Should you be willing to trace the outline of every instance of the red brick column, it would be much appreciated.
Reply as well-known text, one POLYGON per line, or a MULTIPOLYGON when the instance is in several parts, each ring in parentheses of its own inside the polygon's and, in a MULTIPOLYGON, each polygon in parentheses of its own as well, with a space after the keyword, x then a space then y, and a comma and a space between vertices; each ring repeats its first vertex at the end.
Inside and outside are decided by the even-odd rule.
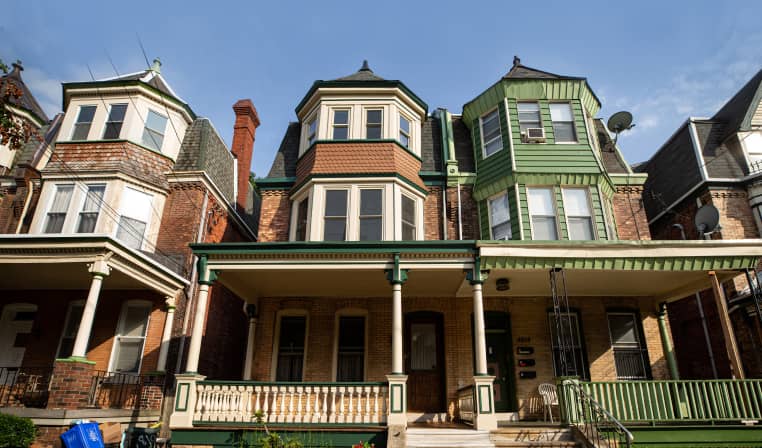
POLYGON ((79 409, 87 407, 91 388, 93 381, 95 367, 95 363, 86 361, 64 359, 64 360, 55 360, 48 401, 48 409, 79 409))

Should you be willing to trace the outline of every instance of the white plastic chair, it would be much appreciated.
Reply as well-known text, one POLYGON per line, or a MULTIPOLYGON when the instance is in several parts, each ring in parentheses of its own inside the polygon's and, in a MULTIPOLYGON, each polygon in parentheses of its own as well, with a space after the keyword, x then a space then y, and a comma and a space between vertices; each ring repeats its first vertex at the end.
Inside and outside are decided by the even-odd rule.
POLYGON ((556 386, 553 384, 547 383, 543 383, 538 386, 538 391, 543 400, 544 414, 544 418, 546 422, 549 415, 550 422, 553 423, 553 417, 552 406, 558 406, 558 398, 556 386))

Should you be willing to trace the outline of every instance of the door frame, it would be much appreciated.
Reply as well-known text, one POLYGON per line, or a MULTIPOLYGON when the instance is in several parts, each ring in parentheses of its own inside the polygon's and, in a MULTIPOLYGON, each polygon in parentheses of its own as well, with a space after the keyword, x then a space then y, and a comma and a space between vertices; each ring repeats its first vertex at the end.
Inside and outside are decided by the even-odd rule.
MULTIPOLYGON (((504 334, 505 350, 507 357, 506 362, 506 383, 509 397, 507 401, 507 409, 497 409, 497 401, 494 400, 496 412, 516 412, 519 410, 517 393, 516 372, 516 360, 513 351, 513 340, 511 318, 510 313, 506 311, 494 310, 484 310, 485 334, 485 341, 488 332, 496 330, 504 334), (498 316, 505 316, 506 328, 487 328, 488 318, 489 315, 498 316)), ((475 334, 474 319, 473 311, 470 315, 470 321, 472 345, 472 357, 473 371, 476 372, 475 334)))
MULTIPOLYGON (((440 387, 438 392, 442 408, 437 412, 445 412, 447 408, 446 386, 447 378, 446 364, 444 346, 444 314, 437 311, 429 311, 425 310, 405 313, 404 317, 403 336, 403 355, 404 363, 403 367, 406 375, 410 375, 410 352, 411 348, 410 339, 410 329, 412 321, 417 321, 427 323, 434 323, 435 327, 437 342, 437 355, 438 371, 440 378, 440 387)), ((406 399, 408 404, 408 411, 417 412, 421 410, 410 409, 410 388, 408 387, 408 391, 406 399)))

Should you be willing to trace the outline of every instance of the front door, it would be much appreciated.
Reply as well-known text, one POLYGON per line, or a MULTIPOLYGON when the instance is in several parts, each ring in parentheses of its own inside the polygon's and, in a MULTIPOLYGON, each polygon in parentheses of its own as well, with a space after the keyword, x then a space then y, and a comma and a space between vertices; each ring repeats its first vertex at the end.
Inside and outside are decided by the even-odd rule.
POLYGON ((407 384, 408 392, 408 410, 416 412, 442 412, 446 410, 445 399, 445 388, 442 314, 433 312, 415 312, 406 314, 405 331, 405 370, 408 376, 407 384))
POLYGON ((495 376, 493 387, 495 408, 496 412, 505 412, 516 411, 515 382, 514 366, 512 352, 510 322, 508 313, 487 311, 485 315, 487 362, 488 374, 495 376))

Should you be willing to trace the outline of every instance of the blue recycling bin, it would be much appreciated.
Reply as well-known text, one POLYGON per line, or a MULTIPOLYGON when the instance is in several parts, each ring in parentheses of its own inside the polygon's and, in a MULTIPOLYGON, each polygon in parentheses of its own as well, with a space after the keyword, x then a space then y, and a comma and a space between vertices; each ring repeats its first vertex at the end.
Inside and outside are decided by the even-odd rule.
POLYGON ((77 424, 60 436, 66 448, 104 448, 104 444, 98 423, 81 423, 77 424))

